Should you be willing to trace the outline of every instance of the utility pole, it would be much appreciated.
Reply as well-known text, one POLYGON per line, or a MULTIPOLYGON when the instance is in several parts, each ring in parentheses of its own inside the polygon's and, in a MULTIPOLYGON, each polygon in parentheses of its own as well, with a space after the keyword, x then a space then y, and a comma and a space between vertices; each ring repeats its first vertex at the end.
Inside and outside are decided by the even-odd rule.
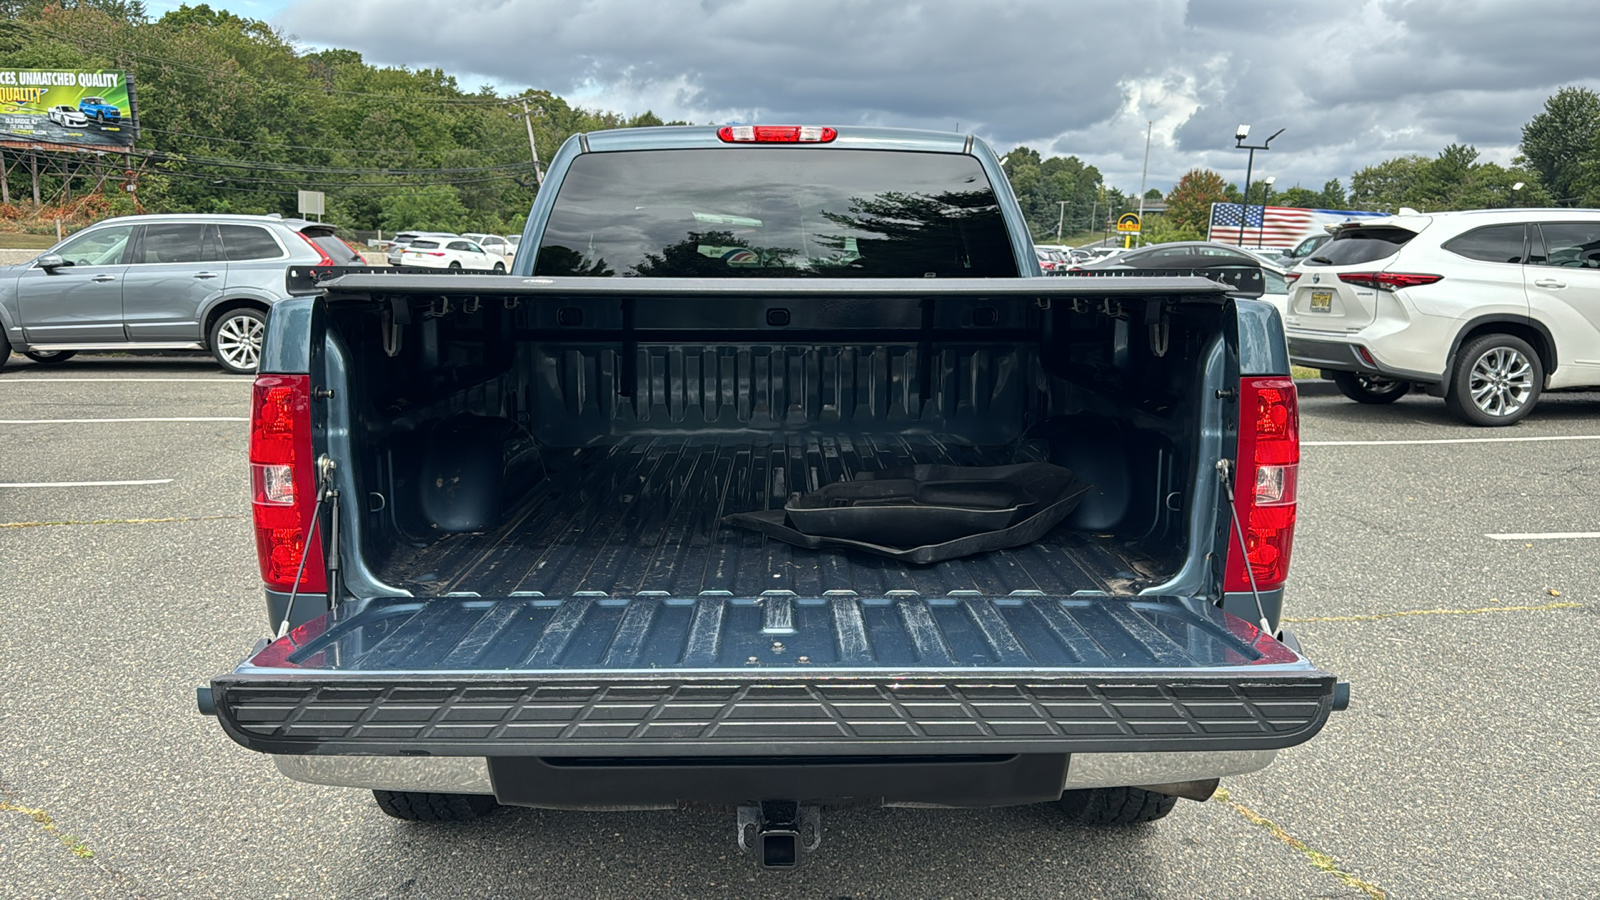
MULTIPOLYGON (((531 122, 532 113, 526 99, 522 99, 520 103, 522 110, 521 118, 523 118, 526 126, 527 132, 537 185, 542 189, 543 181, 543 175, 541 170, 531 122)), ((519 115, 515 113, 509 114, 514 118, 519 115)))
POLYGON ((1067 201, 1057 201, 1060 208, 1060 213, 1058 217, 1057 242, 1059 245, 1062 241, 1064 220, 1064 211, 1067 201))
POLYGON ((1151 142, 1151 136, 1153 128, 1153 120, 1147 120, 1147 137, 1141 181, 1139 207, 1139 216, 1141 232, 1141 244, 1142 242, 1142 231, 1144 220, 1144 209, 1149 157, 1151 142))

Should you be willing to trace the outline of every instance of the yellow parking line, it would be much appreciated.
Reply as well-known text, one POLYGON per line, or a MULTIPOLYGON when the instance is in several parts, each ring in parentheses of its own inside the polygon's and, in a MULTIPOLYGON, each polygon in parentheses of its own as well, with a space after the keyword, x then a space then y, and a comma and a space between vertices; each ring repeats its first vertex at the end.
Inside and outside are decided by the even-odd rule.
POLYGON ((1548 604, 1531 606, 1499 606, 1468 609, 1428 609, 1357 615, 1308 617, 1286 617, 1281 621, 1294 623, 1345 622, 1370 621, 1402 617, 1436 615, 1474 615, 1488 613, 1523 611, 1541 611, 1578 608, 1585 604, 1574 602, 1557 602, 1548 604))
POLYGON ((1311 847, 1303 841, 1290 834, 1275 822, 1257 813, 1233 799, 1227 790, 1219 787, 1211 798, 1228 806, 1250 823, 1265 829, 1274 837, 1305 857, 1312 866, 1333 876, 1347 886, 1360 890, 1373 900, 1385 900, 1389 896, 1383 889, 1340 868, 1335 857, 1311 847))

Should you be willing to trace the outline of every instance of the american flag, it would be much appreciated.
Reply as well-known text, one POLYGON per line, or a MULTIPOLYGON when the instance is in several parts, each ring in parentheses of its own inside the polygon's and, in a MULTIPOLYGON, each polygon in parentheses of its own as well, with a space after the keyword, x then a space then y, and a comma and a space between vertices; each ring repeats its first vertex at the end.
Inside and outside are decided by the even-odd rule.
POLYGON ((1291 248, 1307 236, 1321 231, 1321 224, 1316 221, 1318 212, 1331 212, 1311 209, 1251 205, 1247 208, 1231 203, 1214 203, 1212 207, 1209 236, 1211 240, 1239 244, 1250 247, 1291 248))

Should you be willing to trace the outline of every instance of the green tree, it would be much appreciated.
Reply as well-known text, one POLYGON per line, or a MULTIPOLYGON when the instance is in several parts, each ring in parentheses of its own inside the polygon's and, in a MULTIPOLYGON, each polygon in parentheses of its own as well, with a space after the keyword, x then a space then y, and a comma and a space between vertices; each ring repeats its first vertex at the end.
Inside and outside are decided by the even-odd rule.
POLYGON ((1570 199, 1578 192, 1577 182, 1583 177, 1584 162, 1596 158, 1597 141, 1600 137, 1600 94, 1586 87, 1568 86, 1546 99, 1543 111, 1523 126, 1520 149, 1528 164, 1557 198, 1570 199))
POLYGON ((1174 231, 1204 236, 1209 227, 1212 203, 1226 202, 1228 185, 1219 173, 1206 169, 1193 169, 1183 175, 1167 195, 1166 225, 1174 231))
POLYGON ((382 226, 390 231, 413 229, 432 231, 461 231, 468 222, 468 213, 456 193, 445 186, 428 186, 413 192, 395 193, 383 198, 382 226))

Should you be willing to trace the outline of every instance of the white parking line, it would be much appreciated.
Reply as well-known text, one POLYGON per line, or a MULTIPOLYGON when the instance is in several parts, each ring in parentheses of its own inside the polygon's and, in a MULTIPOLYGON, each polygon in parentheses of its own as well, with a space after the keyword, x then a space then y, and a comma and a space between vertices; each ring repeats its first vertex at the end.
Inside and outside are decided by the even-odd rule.
POLYGON ((35 383, 133 383, 162 382, 166 383, 183 382, 248 384, 253 381, 247 376, 233 378, 213 377, 178 378, 78 378, 56 377, 11 377, 0 380, 0 384, 35 383))
POLYGON ((103 481, 57 482, 23 483, 0 483, 0 488, 60 488, 83 487, 122 486, 136 486, 166 484, 172 483, 174 479, 103 481))
POLYGON ((1493 443, 1513 443, 1559 441, 1593 441, 1600 440, 1600 435, 1561 435, 1555 436, 1482 438, 1434 439, 1366 440, 1336 441, 1302 441, 1301 446, 1378 446, 1401 445, 1437 445, 1493 443))
POLYGON ((1562 540, 1569 539, 1600 539, 1600 532, 1553 532, 1549 533, 1522 533, 1486 534, 1485 537, 1495 540, 1502 541, 1562 540))
POLYGON ((213 422, 249 422, 248 417, 146 417, 144 418, 96 418, 74 419, 0 419, 0 425, 69 424, 134 423, 190 423, 213 422))

